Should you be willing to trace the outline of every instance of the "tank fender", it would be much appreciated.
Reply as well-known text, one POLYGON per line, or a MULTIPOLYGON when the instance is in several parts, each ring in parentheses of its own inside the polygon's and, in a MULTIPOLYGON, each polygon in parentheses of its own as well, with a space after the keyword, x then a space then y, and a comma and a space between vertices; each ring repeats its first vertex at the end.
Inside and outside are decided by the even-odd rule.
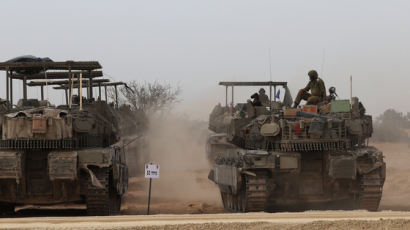
POLYGON ((86 171, 84 172, 88 173, 91 179, 91 183, 95 186, 98 187, 102 187, 102 186, 98 179, 93 172, 89 168, 89 166, 95 166, 101 168, 107 167, 111 167, 113 162, 113 157, 115 154, 115 149, 113 148, 96 148, 92 149, 86 149, 78 151, 78 157, 79 165, 80 169, 86 171))
POLYGON ((115 154, 115 150, 112 148, 97 148, 93 149, 87 149, 78 151, 79 164, 81 165, 85 164, 87 165, 91 165, 99 167, 109 167, 111 166, 113 161, 113 157, 115 154))
POLYGON ((242 170, 242 174, 243 174, 255 177, 257 176, 256 173, 249 171, 244 170, 243 172, 242 170))
POLYGON ((383 155, 381 151, 373 147, 369 146, 369 147, 362 148, 354 152, 357 157, 357 172, 362 175, 362 174, 366 174, 371 172, 377 169, 382 168, 382 174, 383 172, 383 166, 384 168, 384 175, 385 173, 385 163, 383 159, 383 155))
POLYGON ((103 188, 103 187, 101 183, 92 171, 88 167, 88 165, 84 164, 80 166, 80 170, 81 169, 88 173, 91 179, 91 181, 92 185, 96 187, 103 188))
POLYGON ((239 187, 240 187, 241 179, 240 169, 236 167, 228 165, 216 165, 214 169, 214 174, 213 176, 214 182, 220 186, 229 186, 231 189, 232 194, 236 195, 239 187))
POLYGON ((358 164, 357 170, 360 175, 365 174, 367 174, 377 169, 382 167, 382 173, 383 171, 383 166, 384 168, 384 179, 385 177, 386 172, 385 167, 386 167, 384 162, 377 162, 371 167, 362 167, 360 166, 362 165, 358 164))

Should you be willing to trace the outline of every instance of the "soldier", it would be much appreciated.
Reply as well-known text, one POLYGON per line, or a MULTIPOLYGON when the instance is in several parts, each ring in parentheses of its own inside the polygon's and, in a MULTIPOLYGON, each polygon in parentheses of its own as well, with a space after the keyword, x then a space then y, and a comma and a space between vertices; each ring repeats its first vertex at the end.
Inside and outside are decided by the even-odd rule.
POLYGON ((308 74, 310 80, 306 87, 300 90, 294 102, 294 104, 293 108, 296 108, 302 100, 306 100, 307 101, 306 105, 316 105, 321 102, 323 102, 327 103, 327 101, 326 90, 325 85, 322 79, 318 78, 318 74, 315 70, 311 70, 308 74), (311 93, 308 92, 310 89, 311 93))
POLYGON ((260 99, 258 93, 253 93, 255 94, 251 95, 251 98, 254 100, 251 102, 253 106, 262 106, 262 102, 261 104, 260 99))
POLYGON ((337 99, 335 98, 338 97, 338 96, 336 92, 336 88, 334 87, 330 87, 329 90, 329 96, 327 96, 327 101, 330 102, 337 99))
POLYGON ((265 93, 265 90, 262 88, 260 88, 259 93, 259 99, 263 106, 269 106, 270 99, 269 98, 265 93))

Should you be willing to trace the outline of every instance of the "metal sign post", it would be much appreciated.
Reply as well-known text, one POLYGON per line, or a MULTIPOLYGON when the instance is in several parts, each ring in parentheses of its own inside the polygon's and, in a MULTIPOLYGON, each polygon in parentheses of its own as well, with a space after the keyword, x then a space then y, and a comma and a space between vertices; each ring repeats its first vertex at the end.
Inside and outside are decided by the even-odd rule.
POLYGON ((145 165, 145 178, 149 178, 149 189, 148 200, 147 215, 149 215, 150 211, 151 190, 152 186, 152 178, 159 178, 160 174, 160 168, 158 164, 154 164, 150 163, 145 165))

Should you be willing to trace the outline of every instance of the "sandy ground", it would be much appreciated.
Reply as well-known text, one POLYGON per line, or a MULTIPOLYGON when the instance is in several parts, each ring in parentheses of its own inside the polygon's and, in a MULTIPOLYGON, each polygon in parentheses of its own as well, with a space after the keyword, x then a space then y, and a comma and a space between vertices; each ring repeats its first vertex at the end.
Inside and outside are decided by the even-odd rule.
POLYGON ((377 212, 355 211, 351 212, 337 211, 327 211, 315 212, 311 211, 299 213, 277 213, 273 214, 263 213, 231 214, 213 214, 191 215, 168 215, 134 216, 98 217, 56 217, 52 218, 48 217, 36 218, 12 219, 0 219, 0 229, 410 229, 410 212, 377 212))
POLYGON ((384 154, 387 167, 387 176, 383 190, 383 194, 380 209, 383 210, 410 211, 410 182, 409 178, 410 172, 410 149, 407 144, 397 143, 374 143, 373 145, 382 150, 384 154))
MULTIPOLYGON (((150 214, 191 214, 214 213, 220 213, 225 212, 221 203, 218 187, 212 182, 207 179, 208 171, 205 170, 188 173, 179 173, 173 174, 172 178, 178 178, 178 181, 185 181, 186 185, 178 187, 173 186, 175 179, 167 178, 168 176, 164 175, 159 181, 154 179, 152 183, 152 194, 150 210, 150 214)), ((122 214, 131 214, 133 215, 146 214, 147 210, 148 194, 148 180, 144 178, 131 178, 129 192, 124 198, 122 214)))

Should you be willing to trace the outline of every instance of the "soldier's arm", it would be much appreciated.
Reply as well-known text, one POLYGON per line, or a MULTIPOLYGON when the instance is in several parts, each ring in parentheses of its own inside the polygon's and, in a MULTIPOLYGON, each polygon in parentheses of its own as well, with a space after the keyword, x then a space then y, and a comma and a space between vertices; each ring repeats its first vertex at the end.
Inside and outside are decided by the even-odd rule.
POLYGON ((323 80, 320 80, 319 85, 320 89, 323 94, 323 96, 322 96, 324 101, 327 101, 327 97, 325 84, 324 84, 323 80))

